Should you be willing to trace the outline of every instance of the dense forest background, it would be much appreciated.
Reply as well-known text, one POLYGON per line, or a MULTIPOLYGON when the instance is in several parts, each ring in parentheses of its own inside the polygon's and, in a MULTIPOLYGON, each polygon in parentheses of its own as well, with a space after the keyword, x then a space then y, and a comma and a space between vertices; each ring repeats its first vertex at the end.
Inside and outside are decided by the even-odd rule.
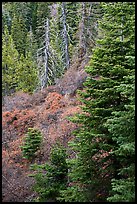
POLYGON ((25 201, 27 196, 28 201, 43 202, 53 201, 58 202, 135 202, 135 196, 135 2, 21 2, 2 2, 2 87, 3 111, 3 200, 10 202, 25 201), (51 136, 55 144, 47 151, 49 145, 48 140, 51 136), (10 188, 10 182, 13 187, 6 199, 7 192, 10 188), (63 142, 55 140, 61 135, 63 142), (25 190, 19 187, 22 183, 25 190), (16 192, 13 190, 15 185, 16 192))
POLYGON ((8 2, 2 4, 2 16, 3 48, 3 95, 11 93, 17 90, 21 90, 31 92, 42 89, 47 86, 54 84, 64 73, 77 58, 82 58, 85 54, 87 58, 91 55, 91 51, 95 44, 95 40, 97 36, 97 20, 101 14, 99 3, 85 2, 82 3, 74 2, 22 2, 8 2))

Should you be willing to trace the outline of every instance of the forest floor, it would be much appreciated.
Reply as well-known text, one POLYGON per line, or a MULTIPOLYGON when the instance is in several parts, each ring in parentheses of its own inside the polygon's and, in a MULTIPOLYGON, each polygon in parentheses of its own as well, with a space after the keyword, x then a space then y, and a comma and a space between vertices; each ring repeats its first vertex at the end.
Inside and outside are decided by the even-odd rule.
POLYGON ((11 96, 6 96, 4 99, 4 104, 2 107, 2 175, 2 202, 28 202, 32 200, 32 198, 36 196, 35 194, 31 189, 32 185, 34 182, 33 178, 28 176, 33 171, 29 169, 31 164, 27 159, 23 159, 23 158, 20 146, 21 146, 26 133, 29 127, 37 128, 42 132, 43 136, 43 142, 41 148, 36 157, 34 163, 41 164, 45 163, 49 159, 51 147, 59 140, 66 148, 69 141, 74 137, 72 131, 79 127, 67 119, 66 117, 76 115, 74 114, 82 111, 80 107, 81 103, 78 99, 77 89, 82 89, 82 84, 85 79, 87 75, 84 70, 84 68, 87 62, 79 61, 74 64, 65 74, 58 82, 56 85, 50 86, 38 92, 31 95, 21 92, 22 91, 16 93, 11 96))

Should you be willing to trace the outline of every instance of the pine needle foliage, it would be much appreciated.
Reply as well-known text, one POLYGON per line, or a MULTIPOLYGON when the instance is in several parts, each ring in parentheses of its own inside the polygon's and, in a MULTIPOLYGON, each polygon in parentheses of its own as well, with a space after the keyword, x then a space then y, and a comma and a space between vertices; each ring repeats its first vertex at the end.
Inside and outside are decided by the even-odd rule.
POLYGON ((37 164, 31 165, 31 169, 35 170, 37 172, 29 176, 34 177, 35 181, 35 183, 33 187, 33 190, 38 193, 38 197, 35 200, 35 202, 42 202, 53 201, 57 201, 57 197, 60 196, 60 190, 62 190, 66 188, 67 182, 67 174, 68 170, 66 160, 66 151, 64 147, 58 142, 57 142, 52 149, 50 157, 50 161, 44 164, 39 165, 37 164))
POLYGON ((37 86, 38 82, 38 69, 36 63, 32 57, 32 56, 31 52, 27 52, 29 53, 26 53, 26 57, 25 58, 22 54, 20 57, 20 61, 19 61, 20 63, 18 67, 18 75, 16 77, 18 82, 18 86, 16 88, 17 91, 20 90, 24 91, 22 92, 27 92, 31 94, 33 93, 37 86))
POLYGON ((24 144, 25 145, 21 146, 23 157, 31 161, 35 158, 35 153, 40 149, 40 145, 42 141, 42 136, 41 132, 37 129, 33 128, 28 128, 28 131, 25 138, 24 144))
POLYGON ((60 200, 65 199, 66 202, 86 202, 107 201, 107 196, 109 201, 134 201, 134 179, 135 175, 134 166, 135 160, 134 153, 135 155, 134 118, 134 58, 135 54, 134 43, 134 33, 135 29, 134 26, 135 6, 134 2, 110 2, 108 3, 102 3, 103 16, 99 23, 99 39, 93 53, 89 66, 85 67, 89 76, 84 84, 85 86, 85 92, 80 92, 80 99, 83 103, 83 114, 76 115, 71 121, 80 124, 80 128, 74 132, 75 136, 74 141, 69 144, 70 148, 75 152, 76 157, 68 160, 70 186, 61 192, 60 200), (129 193, 126 192, 129 187, 129 193))
POLYGON ((108 129, 112 134, 112 138, 117 144, 112 153, 119 161, 122 165, 121 166, 118 170, 118 178, 113 178, 111 182, 112 186, 112 190, 110 192, 110 197, 108 197, 107 201, 118 202, 131 202, 135 201, 135 95, 135 75, 131 75, 133 76, 128 77, 130 76, 125 77, 125 85, 124 83, 118 88, 121 88, 122 92, 122 94, 126 96, 126 97, 130 97, 131 102, 127 105, 125 105, 125 110, 123 111, 116 111, 112 113, 112 115, 111 119, 107 119, 106 126, 108 129))
POLYGON ((18 19, 14 14, 13 20, 12 18, 11 34, 12 37, 14 41, 16 48, 21 56, 22 53, 25 57, 25 49, 26 43, 27 31, 25 23, 23 18, 19 17, 18 19))
POLYGON ((11 35, 9 33, 8 28, 6 25, 4 28, 4 32, 2 36, 2 92, 3 96, 7 95, 15 91, 17 85, 18 85, 17 81, 17 77, 16 75, 19 65, 19 54, 16 48, 15 49, 15 45, 11 35))

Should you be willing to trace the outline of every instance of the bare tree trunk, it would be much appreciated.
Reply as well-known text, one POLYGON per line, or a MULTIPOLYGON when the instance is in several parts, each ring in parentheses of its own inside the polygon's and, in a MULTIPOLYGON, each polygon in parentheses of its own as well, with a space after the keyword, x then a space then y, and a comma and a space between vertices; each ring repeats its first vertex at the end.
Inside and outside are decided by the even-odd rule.
POLYGON ((85 55, 86 51, 85 35, 84 32, 85 34, 84 30, 85 32, 85 8, 86 10, 85 2, 81 2, 82 4, 82 16, 81 21, 79 25, 79 32, 80 30, 79 35, 79 52, 78 50, 79 53, 78 54, 79 58, 83 57, 85 55))
POLYGON ((30 42, 31 40, 30 45, 32 49, 33 38, 32 40, 32 37, 33 33, 32 32, 32 26, 30 24, 30 42))
POLYGON ((63 35, 65 47, 65 56, 66 64, 66 68, 68 68, 70 64, 69 54, 68 49, 68 36, 67 32, 66 19, 66 11, 65 6, 66 8, 66 2, 62 2, 62 10, 63 24, 63 35))
POLYGON ((40 84, 38 90, 40 87, 41 91, 46 85, 48 81, 48 72, 49 68, 48 67, 49 51, 49 20, 47 17, 47 19, 44 26, 45 31, 44 40, 44 46, 42 48, 38 49, 37 54, 37 62, 39 69, 39 74, 40 84))
POLYGON ((44 64, 45 68, 44 72, 42 88, 44 88, 48 81, 48 60, 49 46, 49 20, 47 17, 45 28, 45 44, 44 55, 45 53, 44 58, 44 64))

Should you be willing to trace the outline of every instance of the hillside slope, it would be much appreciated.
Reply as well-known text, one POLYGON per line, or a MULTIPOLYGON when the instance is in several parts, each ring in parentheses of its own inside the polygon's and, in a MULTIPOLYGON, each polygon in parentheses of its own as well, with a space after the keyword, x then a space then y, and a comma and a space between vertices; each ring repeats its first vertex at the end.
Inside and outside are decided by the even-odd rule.
POLYGON ((67 116, 71 116, 81 111, 80 106, 81 104, 78 100, 78 96, 76 92, 77 89, 83 89, 82 83, 86 80, 87 75, 84 70, 84 68, 87 63, 88 62, 81 60, 75 62, 65 74, 62 78, 57 81, 56 85, 49 87, 32 95, 26 93, 18 92, 12 96, 6 96, 4 100, 4 104, 2 108, 2 118, 3 116, 2 124, 3 128, 2 143, 2 192, 3 202, 26 202, 31 200, 35 195, 31 190, 31 187, 34 181, 27 175, 32 172, 29 168, 30 164, 27 160, 22 158, 21 150, 20 147, 23 141, 24 136, 27 131, 28 127, 34 127, 40 129, 43 135, 43 143, 41 149, 38 153, 36 159, 32 162, 40 163, 38 164, 44 163, 48 160, 52 146, 58 139, 65 146, 67 146, 67 142, 73 138, 72 131, 77 128, 77 125, 71 122, 66 119, 67 116))

